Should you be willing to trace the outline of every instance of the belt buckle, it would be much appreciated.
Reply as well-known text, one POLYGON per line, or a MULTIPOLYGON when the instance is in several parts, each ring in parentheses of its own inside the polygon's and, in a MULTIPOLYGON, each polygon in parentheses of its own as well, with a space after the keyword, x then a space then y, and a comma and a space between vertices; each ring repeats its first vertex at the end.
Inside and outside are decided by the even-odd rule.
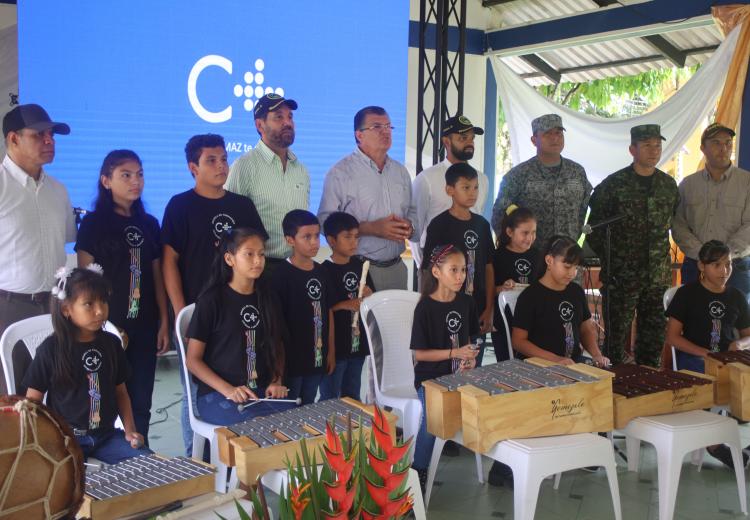
POLYGON ((74 435, 79 436, 83 436, 87 435, 88 431, 87 429, 79 429, 73 428, 73 431, 74 435))

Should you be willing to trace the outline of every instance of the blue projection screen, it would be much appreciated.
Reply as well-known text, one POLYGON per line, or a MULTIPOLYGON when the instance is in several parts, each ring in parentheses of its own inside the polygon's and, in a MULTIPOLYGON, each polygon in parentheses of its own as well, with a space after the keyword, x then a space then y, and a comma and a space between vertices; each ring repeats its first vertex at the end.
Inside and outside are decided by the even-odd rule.
POLYGON ((70 136, 58 136, 56 161, 45 168, 67 186, 74 206, 91 208, 102 158, 112 149, 131 148, 143 158, 146 181, 144 199, 148 211, 161 220, 168 198, 193 186, 184 155, 184 146, 191 135, 210 132, 224 135, 231 162, 256 144, 259 137, 253 125, 252 102, 270 89, 297 101, 295 153, 309 169, 312 183, 310 209, 317 212, 324 175, 335 162, 354 149, 353 114, 366 105, 385 106, 396 128, 391 156, 403 163, 405 143, 409 3, 401 0, 328 0, 324 2, 281 0, 156 1, 152 0, 105 1, 18 0, 20 102, 43 104, 54 120, 67 122, 72 128, 70 136))

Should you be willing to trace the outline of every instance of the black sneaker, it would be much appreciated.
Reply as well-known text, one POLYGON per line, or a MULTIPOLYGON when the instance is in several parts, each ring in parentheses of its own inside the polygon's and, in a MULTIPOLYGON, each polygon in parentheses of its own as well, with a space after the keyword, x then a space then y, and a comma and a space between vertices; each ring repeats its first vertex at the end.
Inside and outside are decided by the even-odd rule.
MULTIPOLYGON (((734 470, 734 465, 732 456, 730 448, 727 446, 722 444, 712 448, 711 447, 707 448, 708 453, 715 458, 721 462, 730 469, 734 470)), ((743 467, 747 465, 749 459, 748 454, 743 451, 742 454, 743 463, 743 467)))
POLYGON ((497 461, 494 461, 488 476, 488 484, 497 487, 505 486, 511 489, 513 488, 513 476, 512 469, 507 465, 497 461))
POLYGON ((450 457, 457 457, 460 453, 459 446, 455 441, 448 440, 445 444, 442 451, 442 455, 450 457))

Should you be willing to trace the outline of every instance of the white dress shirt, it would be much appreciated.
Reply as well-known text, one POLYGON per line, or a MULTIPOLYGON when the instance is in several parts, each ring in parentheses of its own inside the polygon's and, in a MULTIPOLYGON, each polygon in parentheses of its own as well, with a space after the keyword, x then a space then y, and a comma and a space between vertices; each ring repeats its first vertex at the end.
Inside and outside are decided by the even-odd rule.
MULTIPOLYGON (((411 242, 412 254, 417 264, 421 265, 422 254, 420 250, 424 247, 427 227, 434 217, 450 208, 453 202, 451 197, 446 192, 445 173, 452 163, 447 159, 424 170, 416 176, 413 182, 412 191, 412 203, 416 209, 416 216, 413 222, 413 226, 415 230, 415 236, 419 237, 419 242, 411 242)), ((483 172, 477 171, 479 183, 477 200, 471 211, 482 216, 487 197, 489 182, 487 177, 483 172)))
POLYGON ((0 290, 28 294, 49 291, 55 283, 54 275, 58 268, 66 264, 65 242, 74 242, 76 235, 75 219, 67 190, 60 182, 42 171, 37 182, 6 155, 0 167, 0 290))

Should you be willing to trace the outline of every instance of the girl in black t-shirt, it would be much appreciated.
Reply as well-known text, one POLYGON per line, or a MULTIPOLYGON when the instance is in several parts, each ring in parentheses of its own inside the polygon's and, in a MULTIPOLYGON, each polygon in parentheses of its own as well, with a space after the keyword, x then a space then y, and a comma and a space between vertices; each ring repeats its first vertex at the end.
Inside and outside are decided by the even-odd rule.
MULTIPOLYGON (((536 218, 530 209, 512 205, 508 207, 501 223, 501 233, 497 238, 498 244, 493 259, 495 282, 495 294, 498 295, 504 291, 520 288, 534 281, 539 260, 539 252, 533 247, 536 237, 536 231, 537 223, 536 218)), ((497 361, 503 361, 509 359, 509 347, 502 320, 500 306, 496 304, 494 312, 492 339, 497 361)), ((504 309, 508 323, 512 328, 512 316, 509 309, 504 309)))
POLYGON ((463 252, 452 245, 435 246, 429 259, 428 267, 424 272, 421 299, 415 309, 411 340, 411 347, 415 352, 415 386, 423 407, 422 422, 416 439, 413 466, 420 474, 420 481, 426 481, 426 474, 435 438, 426 430, 426 412, 423 381, 456 372, 473 368, 479 347, 469 344, 469 338, 476 335, 479 329, 479 322, 475 303, 472 297, 460 292, 466 276, 466 260, 463 252))
POLYGON ((744 349, 750 346, 750 314, 747 301, 739 290, 726 284, 732 273, 732 261, 729 247, 720 241, 712 240, 703 245, 699 253, 698 267, 701 279, 678 288, 666 312, 668 319, 666 340, 676 348, 677 367, 704 373, 704 359, 709 352, 744 349))
POLYGON ((95 262, 103 267, 105 277, 113 287, 110 302, 110 320, 128 337, 126 355, 133 370, 126 384, 131 398, 135 422, 138 429, 147 439, 155 376, 157 354, 164 354, 169 348, 169 333, 165 290, 161 274, 159 228, 157 220, 145 212, 141 197, 144 186, 144 175, 140 157, 132 150, 114 150, 105 157, 100 170, 94 211, 85 216, 81 224, 75 248, 80 268, 95 262))
POLYGON ((113 464, 131 457, 152 453, 143 447, 144 437, 137 431, 125 382, 129 369, 120 341, 113 335, 102 330, 108 317, 109 284, 101 275, 101 266, 92 265, 87 269, 60 269, 56 275, 59 281, 51 298, 51 313, 53 332, 39 347, 33 361, 24 378, 23 384, 27 389, 26 397, 41 402, 46 392, 48 406, 63 417, 73 429, 77 441, 86 457, 93 456, 108 464, 113 464), (116 429, 114 424, 119 414, 125 430, 116 429))
MULTIPOLYGON (((666 311, 668 319, 666 341, 675 347, 678 369, 687 369, 704 373, 704 359, 709 352, 744 349, 750 347, 750 314, 747 301, 741 291, 726 284, 732 273, 732 261, 729 246, 717 240, 711 240, 702 245, 698 257, 699 280, 679 287, 666 311)), ((706 447, 708 452, 731 469, 734 465, 729 447, 721 444, 706 447)), ((747 464, 748 456, 744 453, 750 446, 743 449, 743 465, 747 464)))
POLYGON ((195 377, 198 388, 197 408, 202 418, 210 423, 225 425, 234 424, 251 418, 285 410, 295 405, 286 402, 258 400, 287 398, 288 389, 281 384, 284 368, 284 353, 278 308, 270 292, 260 277, 265 265, 265 238, 260 232, 250 228, 235 228, 223 234, 209 287, 198 297, 188 331, 187 367, 195 377), (239 411, 237 404, 255 400, 255 403, 239 411))
POLYGON ((574 280, 583 258, 583 251, 574 240, 566 236, 557 235, 550 238, 544 254, 546 269, 539 281, 533 283, 520 294, 514 311, 512 339, 513 348, 526 357, 539 357, 562 364, 573 364, 581 357, 581 345, 590 353, 595 365, 602 367, 609 365, 609 361, 598 349, 596 332, 583 289, 574 280))

